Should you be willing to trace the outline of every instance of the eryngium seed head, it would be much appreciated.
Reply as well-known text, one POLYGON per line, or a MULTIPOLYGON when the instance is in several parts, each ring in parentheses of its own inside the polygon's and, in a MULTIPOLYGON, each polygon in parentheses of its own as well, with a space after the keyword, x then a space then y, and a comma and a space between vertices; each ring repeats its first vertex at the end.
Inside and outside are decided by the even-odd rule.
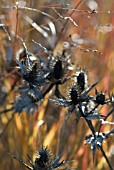
POLYGON ((75 86, 72 86, 69 92, 70 98, 73 104, 76 105, 77 104, 78 92, 75 86))
POLYGON ((53 75, 55 79, 61 79, 63 74, 62 61, 59 59, 58 59, 55 64, 54 66, 53 75))
MULTIPOLYGON (((27 169, 32 170, 50 170, 59 169, 66 170, 70 162, 68 161, 69 162, 65 162, 63 159, 61 162, 61 157, 62 157, 61 155, 56 157, 54 158, 56 159, 52 159, 50 152, 46 146, 46 148, 42 147, 41 147, 39 151, 38 151, 34 162, 30 157, 29 158, 29 154, 28 156, 29 164, 30 162, 31 166, 27 165, 23 160, 22 158, 18 158, 14 156, 12 157, 14 158, 26 167, 27 169)), ((68 168, 69 170, 71 169, 69 168, 68 168)))
POLYGON ((103 105, 105 102, 105 94, 99 93, 101 94, 97 94, 96 97, 96 102, 99 104, 103 105))
POLYGON ((48 149, 46 148, 41 147, 38 153, 37 154, 35 161, 35 164, 39 166, 41 168, 45 168, 48 163, 49 165, 50 159, 50 155, 48 149))
POLYGON ((80 72, 78 76, 77 77, 77 83, 81 91, 83 91, 85 87, 85 77, 84 72, 80 72))
POLYGON ((85 89, 88 85, 88 77, 87 72, 83 70, 80 68, 78 68, 75 74, 76 78, 74 80, 75 83, 77 83, 78 87, 79 88, 81 92, 85 90, 85 89))

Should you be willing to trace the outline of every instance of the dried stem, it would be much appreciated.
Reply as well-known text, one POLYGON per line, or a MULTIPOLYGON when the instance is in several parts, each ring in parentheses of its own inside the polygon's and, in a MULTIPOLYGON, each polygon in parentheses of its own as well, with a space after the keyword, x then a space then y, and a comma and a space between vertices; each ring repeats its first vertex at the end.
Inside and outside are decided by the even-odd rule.
POLYGON ((111 165, 108 158, 105 153, 101 145, 100 149, 108 165, 110 169, 110 170, 114 170, 114 169, 111 165))

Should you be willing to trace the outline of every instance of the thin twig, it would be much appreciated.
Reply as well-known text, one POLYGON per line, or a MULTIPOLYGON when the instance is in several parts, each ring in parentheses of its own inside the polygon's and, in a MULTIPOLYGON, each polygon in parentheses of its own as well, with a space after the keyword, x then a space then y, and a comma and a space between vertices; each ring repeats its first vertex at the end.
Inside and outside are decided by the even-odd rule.
POLYGON ((69 16, 67 17, 63 17, 59 12, 58 14, 57 10, 55 10, 54 6, 52 9, 54 10, 59 17, 65 20, 70 20, 74 25, 75 26, 77 27, 78 26, 74 20, 69 16))
POLYGON ((34 40, 32 38, 32 42, 33 42, 41 47, 44 51, 46 54, 48 52, 47 48, 42 45, 43 44, 38 43, 34 40))
MULTIPOLYGON (((54 48, 55 49, 62 34, 67 24, 68 20, 67 19, 64 25, 61 30, 56 42, 54 48)), ((81 3, 83 1, 81 0, 79 2, 69 16, 70 18, 72 16, 75 11, 75 8, 76 10, 81 3)))
MULTIPOLYGON (((114 112, 114 107, 107 115, 108 116, 104 116, 106 117, 102 120, 106 121, 109 116, 114 112)), ((102 124, 101 123, 98 131, 99 133, 102 127, 102 124)))

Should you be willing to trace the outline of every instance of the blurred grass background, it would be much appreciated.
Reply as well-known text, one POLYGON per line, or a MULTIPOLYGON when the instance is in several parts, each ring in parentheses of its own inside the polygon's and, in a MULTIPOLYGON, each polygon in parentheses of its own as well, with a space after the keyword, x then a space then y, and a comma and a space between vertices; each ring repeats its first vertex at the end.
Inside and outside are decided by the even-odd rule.
MULTIPOLYGON (((90 84, 100 81, 97 87, 100 90, 110 92, 114 92, 114 1, 100 0, 102 1, 94 0, 82 0, 77 9, 75 9, 76 5, 81 1, 71 0, 68 1, 64 0, 31 0, 22 1, 10 0, 8 1, 2 0, 0 2, 0 20, 1 24, 5 24, 8 32, 6 32, 1 26, 0 29, 0 110, 2 110, 10 107, 9 103, 11 103, 16 95, 15 91, 17 87, 21 82, 20 78, 14 70, 16 52, 22 47, 21 43, 14 38, 9 41, 7 33, 10 34, 14 33, 19 36, 22 37, 29 51, 34 53, 43 57, 42 48, 32 42, 32 39, 39 43, 56 54, 63 49, 66 42, 69 47, 71 45, 69 52, 72 56, 72 60, 76 66, 86 69, 88 72, 90 84), (25 20, 25 16, 29 17, 41 27, 46 26, 49 20, 54 24, 57 32, 55 41, 53 43, 51 38, 46 38, 41 34, 25 20), (37 9, 47 13, 56 19, 50 18, 34 10, 14 8, 12 7, 17 5, 17 1, 19 5, 33 9, 37 9), (70 20, 67 21, 56 14, 52 8, 53 6, 62 16, 67 17, 72 13, 71 18, 79 25, 76 28, 70 20), (7 9, 3 8, 7 6, 7 9), (93 11, 94 9, 98 12, 93 11)), ((10 154, 19 155, 27 162, 27 153, 33 157, 34 157, 35 151, 42 145, 47 146, 50 148, 54 155, 63 154, 63 160, 76 160, 71 164, 78 170, 89 170, 93 169, 98 170, 108 170, 107 165, 100 151, 97 150, 94 165, 93 163, 91 150, 89 146, 84 145, 84 136, 89 133, 87 125, 83 119, 80 120, 77 128, 74 113, 66 119, 65 109, 54 104, 49 101, 45 100, 42 104, 38 106, 38 112, 36 112, 32 115, 25 113, 19 114, 21 115, 16 114, 7 128, 4 133, 2 133, 5 126, 11 117, 12 113, 11 112, 0 115, 0 169, 5 170, 17 170, 26 169, 12 158, 10 154), (40 125, 40 120, 44 120, 43 124, 40 125)), ((103 146, 113 166, 114 166, 114 137, 111 137, 103 146)), ((109 108, 105 106, 101 110, 105 115, 109 108)), ((62 93, 66 93, 66 86, 64 85, 61 89, 62 93)), ((110 126, 105 124, 104 131, 110 130, 110 126)), ((109 118, 111 122, 114 118, 113 116, 109 118)), ((49 97, 52 98, 51 94, 49 97)), ((97 127, 97 122, 95 126, 97 127)))

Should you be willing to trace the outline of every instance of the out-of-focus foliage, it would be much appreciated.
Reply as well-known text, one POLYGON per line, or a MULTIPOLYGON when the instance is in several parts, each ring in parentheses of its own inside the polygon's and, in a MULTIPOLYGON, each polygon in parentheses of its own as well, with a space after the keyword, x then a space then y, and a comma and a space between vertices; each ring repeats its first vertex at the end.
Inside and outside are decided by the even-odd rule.
MULTIPOLYGON (((48 51, 55 56, 56 55, 63 57, 62 52, 66 49, 68 58, 71 56, 72 67, 68 66, 68 76, 63 73, 58 76, 64 80, 73 73, 75 74, 75 69, 80 67, 88 71, 89 83, 91 85, 99 81, 96 94, 97 96, 99 91, 105 92, 106 94, 114 92, 114 80, 113 76, 114 72, 114 4, 113 0, 108 1, 106 0, 89 0, 79 1, 73 0, 69 1, 63 0, 55 1, 57 0, 35 0, 21 1, 11 0, 7 1, 3 0, 0 3, 0 112, 3 110, 7 110, 8 112, 0 114, 0 169, 7 170, 20 170, 26 168, 11 158, 11 154, 20 156, 23 160, 27 160, 27 154, 29 154, 34 161, 35 151, 38 150, 42 146, 48 146, 52 151, 54 155, 63 155, 63 159, 67 161, 75 160, 71 163, 72 167, 77 167, 77 170, 89 170, 93 169, 102 170, 107 170, 108 167, 102 153, 96 150, 95 158, 93 163, 91 148, 87 145, 84 145, 85 136, 91 135, 86 141, 89 145, 93 139, 91 133, 84 119, 81 119, 76 125, 75 114, 69 116, 66 109, 61 106, 56 105, 50 100, 48 98, 52 99, 54 96, 54 87, 57 91, 58 85, 56 79, 59 79, 54 68, 57 59, 52 60, 52 65, 48 68, 52 68, 46 76, 48 82, 54 83, 53 89, 45 97, 44 101, 40 100, 38 106, 38 110, 36 110, 36 104, 34 113, 27 113, 31 110, 24 109, 22 114, 14 113, 14 111, 18 111, 16 108, 10 109, 13 104, 15 98, 18 94, 17 90, 19 91, 18 87, 24 84, 19 74, 19 59, 22 63, 26 53, 19 53, 19 50, 23 48, 25 42, 29 55, 33 54, 37 57, 40 57, 44 62, 47 61, 48 51)), ((103 144, 104 149, 113 167, 114 167, 114 136, 108 138, 106 143, 103 144)), ((62 94, 67 97, 66 91, 72 83, 72 79, 71 79, 63 84, 59 82, 61 85, 59 89, 62 94)), ((103 105, 99 111, 105 116, 110 110, 110 106, 103 105)), ((105 133, 110 131, 113 125, 103 125, 101 130, 105 133)), ((26 103, 29 97, 25 102, 21 103, 23 107, 26 106, 31 107, 31 102, 26 103)), ((98 131, 99 122, 93 121, 96 130, 98 131)), ((39 94, 39 89, 41 90, 45 86, 45 82, 43 87, 38 86, 38 89, 34 95, 39 94)), ((114 118, 113 113, 108 119, 111 123, 114 118)), ((93 88, 90 93, 94 94, 93 88)), ((22 73, 26 73, 24 69, 22 73)), ((19 89, 22 93, 23 89, 19 89)), ((28 97, 27 92, 26 96, 21 97, 28 97)))

